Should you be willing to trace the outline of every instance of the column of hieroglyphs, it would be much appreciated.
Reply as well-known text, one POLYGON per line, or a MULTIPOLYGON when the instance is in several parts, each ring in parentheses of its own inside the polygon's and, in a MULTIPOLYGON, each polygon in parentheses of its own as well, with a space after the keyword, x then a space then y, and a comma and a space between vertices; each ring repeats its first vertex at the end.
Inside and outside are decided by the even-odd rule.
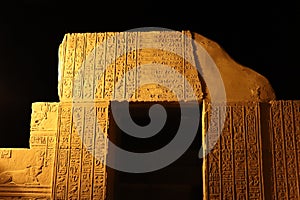
POLYGON ((101 133, 95 129, 98 128, 95 124, 100 123, 103 132, 107 133, 108 111, 108 102, 98 101, 99 102, 91 101, 98 96, 94 96, 96 89, 94 86, 95 74, 103 62, 103 53, 106 48, 99 48, 97 52, 93 51, 98 44, 103 42, 106 34, 97 34, 68 34, 65 39, 60 48, 61 68, 62 77, 60 86, 62 91, 61 98, 61 110, 60 127, 58 139, 58 149, 56 170, 53 194, 55 199, 67 199, 71 198, 90 199, 104 199, 106 188, 106 169, 104 165, 107 145, 104 138, 100 139, 102 135, 94 133, 101 133), (94 158, 93 154, 98 155, 98 159, 94 158))
POLYGON ((260 120, 259 115, 259 103, 231 103, 226 105, 220 105, 207 112, 206 122, 207 132, 210 138, 216 137, 216 135, 221 128, 220 122, 225 111, 225 115, 226 116, 220 138, 212 150, 204 160, 205 195, 206 199, 264 199, 262 180, 262 166, 261 143, 259 124, 260 120), (210 126, 208 128, 208 121, 210 122, 210 126))
POLYGON ((299 114, 300 112, 299 105, 299 101, 273 101, 271 104, 271 110, 270 114, 271 118, 271 136, 272 156, 273 160, 272 165, 273 165, 272 169, 273 175, 272 179, 273 181, 273 199, 299 199, 300 195, 299 175, 299 166, 300 156, 299 152, 300 144, 299 130, 300 118, 299 114))

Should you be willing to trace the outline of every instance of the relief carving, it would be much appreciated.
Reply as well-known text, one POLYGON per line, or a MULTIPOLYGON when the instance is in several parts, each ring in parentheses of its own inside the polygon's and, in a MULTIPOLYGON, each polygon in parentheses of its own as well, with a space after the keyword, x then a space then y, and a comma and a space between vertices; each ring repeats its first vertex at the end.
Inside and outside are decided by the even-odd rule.
POLYGON ((32 106, 31 126, 31 131, 56 131, 57 123, 57 118, 58 112, 57 114, 58 108, 58 103, 34 103, 32 106))
POLYGON ((10 149, 2 149, 4 150, 0 150, 0 159, 7 159, 11 158, 12 154, 12 150, 10 149))
POLYGON ((273 190, 273 195, 274 199, 299 199, 300 195, 299 166, 299 161, 300 155, 298 150, 299 146, 299 132, 297 131, 297 127, 299 124, 299 112, 297 112, 298 101, 272 101, 271 104, 271 117, 272 141, 273 145, 272 150, 273 162, 272 164, 274 185, 273 190))
POLYGON ((34 159, 30 164, 29 162, 25 169, 4 171, 5 172, 0 173, 0 184, 18 184, 35 185, 39 185, 40 183, 38 177, 42 172, 44 165, 44 160, 45 152, 41 151, 37 151, 34 157, 34 159))
POLYGON ((258 126, 259 126, 259 116, 258 112, 259 106, 257 103, 227 103, 226 107, 221 105, 211 110, 211 114, 210 118, 213 120, 212 127, 208 127, 208 134, 214 133, 221 129, 218 116, 222 117, 222 115, 218 115, 218 113, 225 113, 225 120, 221 135, 212 152, 210 152, 204 160, 207 169, 205 172, 205 177, 208 182, 209 187, 205 192, 205 199, 247 199, 247 195, 252 199, 263 199, 262 176, 261 165, 260 142, 258 126))
MULTIPOLYGON (((195 33, 184 31, 180 33, 159 31, 142 32, 67 34, 59 48, 59 91, 60 103, 33 103, 32 110, 30 152, 34 150, 35 154, 26 166, 16 167, 9 169, 13 162, 14 151, 7 149, 0 150, 0 199, 99 199, 104 200, 107 196, 107 169, 105 165, 108 148, 107 140, 110 116, 109 107, 110 101, 139 101, 148 102, 171 101, 190 101, 195 93, 197 101, 206 100, 210 103, 210 94, 197 71, 194 61, 201 58, 197 53, 196 42, 201 43, 215 61, 225 84, 227 100, 234 103, 221 104, 210 110, 205 110, 204 127, 208 134, 208 147, 214 144, 214 149, 204 158, 204 199, 264 199, 270 195, 275 199, 299 199, 300 195, 300 155, 300 103, 296 101, 276 101, 270 104, 270 123, 267 131, 263 132, 261 127, 265 120, 260 118, 260 102, 268 102, 276 97, 267 80, 256 73, 233 62, 217 44, 195 33), (17 194, 13 197, 4 192, 10 187, 23 187, 20 191, 28 192, 23 188, 34 187, 40 188, 28 196, 17 194), (272 158, 270 177, 264 177, 262 154, 265 150, 270 152, 272 158), (169 66, 172 71, 149 68, 142 70, 137 67, 148 64, 169 66), (272 194, 265 193, 264 181, 268 179, 272 180, 272 194), (266 135, 264 139, 271 139, 270 150, 262 145, 262 134, 266 135), (154 74, 159 83, 148 83, 151 78, 148 74, 154 74), (223 112, 226 114, 223 128, 220 123, 223 112), (196 40, 191 43, 185 36, 191 37, 196 40), (46 181, 48 172, 53 179, 46 181), (78 100, 82 104, 74 105, 74 100, 78 100), (45 182, 49 190, 42 188, 45 182), (234 82, 231 74, 235 74, 234 82), (212 120, 209 128, 208 120, 212 120), (219 132, 223 133, 218 139, 219 132), (38 197, 38 192, 43 193, 38 197)), ((203 74, 210 72, 204 70, 203 74)))

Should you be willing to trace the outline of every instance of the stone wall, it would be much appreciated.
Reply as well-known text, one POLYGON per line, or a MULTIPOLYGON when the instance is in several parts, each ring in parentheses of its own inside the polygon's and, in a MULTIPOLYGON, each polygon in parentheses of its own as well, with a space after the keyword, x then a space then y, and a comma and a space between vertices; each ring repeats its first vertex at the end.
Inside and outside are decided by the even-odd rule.
POLYGON ((112 101, 131 102, 160 102, 169 103, 182 100, 188 104, 193 101, 204 102, 203 117, 203 138, 209 137, 205 152, 210 150, 209 146, 220 133, 222 133, 212 151, 203 159, 203 179, 204 199, 299 199, 299 168, 300 156, 298 152, 300 141, 299 101, 275 101, 275 95, 266 78, 255 72, 234 62, 217 44, 195 33, 188 32, 152 31, 146 32, 66 34, 59 49, 60 73, 58 88, 60 103, 33 103, 32 110, 30 149, 0 149, 0 199, 107 199, 110 192, 107 169, 105 165, 108 150, 109 124, 111 118, 110 107, 112 101), (216 65, 224 84, 227 102, 212 105, 212 98, 215 94, 210 90, 206 83, 212 81, 210 69, 204 68, 200 77, 197 68, 209 61, 201 54, 203 50, 207 51, 216 65), (167 66, 172 70, 167 70, 162 66, 167 66), (220 124, 225 119, 224 127, 220 124), (204 49, 198 49, 200 44, 204 49))
POLYGON ((300 199, 299 164, 300 155, 299 152, 300 139, 299 135, 300 101, 273 101, 269 103, 241 103, 217 107, 208 118, 215 120, 215 126, 207 128, 207 133, 212 137, 221 129, 219 121, 221 112, 226 112, 226 118, 221 136, 214 148, 204 160, 205 192, 205 199, 300 199))

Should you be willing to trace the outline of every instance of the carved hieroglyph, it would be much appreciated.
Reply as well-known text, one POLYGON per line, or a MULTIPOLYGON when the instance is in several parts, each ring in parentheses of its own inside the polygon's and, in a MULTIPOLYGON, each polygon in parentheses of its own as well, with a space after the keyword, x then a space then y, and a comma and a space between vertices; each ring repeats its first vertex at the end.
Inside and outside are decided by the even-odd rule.
POLYGON ((100 123, 101 132, 102 131, 107 134, 108 126, 108 102, 103 102, 96 105, 86 104, 78 105, 72 108, 72 105, 68 103, 62 103, 60 112, 61 116, 59 123, 60 125, 58 136, 57 156, 56 158, 57 162, 55 166, 56 168, 54 175, 55 177, 53 183, 53 199, 105 199, 106 179, 106 166, 103 165, 107 151, 107 145, 103 136, 100 132, 95 130, 95 123, 100 123), (78 123, 72 123, 72 112, 81 119, 75 121, 78 123), (89 140, 93 142, 85 142, 85 144, 91 144, 94 146, 85 146, 82 141, 82 138, 84 141, 89 140), (94 151, 93 154, 98 155, 96 160, 90 151, 94 151), (83 134, 83 132, 87 132, 96 133, 96 135, 92 134, 83 134), (96 139, 99 142, 95 142, 96 139))
POLYGON ((59 103, 34 103, 32 106, 31 131, 30 140, 30 149, 0 149, 0 199, 12 199, 20 197, 23 199, 33 199, 33 197, 37 199, 51 199, 51 195, 53 178, 54 162, 56 151, 56 141, 58 117, 59 103))
MULTIPOLYGON (((205 99, 203 137, 208 133, 208 138, 214 138, 219 132, 223 133, 214 148, 205 158, 203 175, 204 199, 268 199, 269 195, 274 199, 299 199, 299 172, 300 108, 298 101, 275 101, 275 94, 267 79, 250 69, 242 66, 233 61, 219 45, 198 34, 184 31, 179 34, 171 31, 149 31, 151 32, 86 33, 66 34, 59 49, 59 79, 58 90, 60 103, 33 103, 30 139, 30 149, 0 149, 0 199, 104 199, 108 196, 107 169, 105 165, 108 149, 107 141, 103 136, 109 136, 110 101, 149 102, 157 102, 192 101, 194 92, 197 101, 201 102, 205 99), (195 62, 206 62, 197 45, 201 45, 210 55, 220 72, 226 92, 227 103, 222 102, 210 109, 211 101, 210 91, 196 69, 195 62), (151 68, 151 64, 168 66, 173 70, 166 70, 162 67, 151 68), (157 83, 151 83, 154 73, 157 83), (224 128, 220 123, 225 115, 224 128)), ((211 74, 207 69, 202 71, 203 75, 211 74)))
POLYGON ((299 199, 300 197, 300 151, 300 101, 275 101, 271 103, 271 107, 270 111, 271 115, 271 141, 270 145, 272 150, 272 178, 273 182, 272 186, 272 190, 273 199, 299 199))
POLYGON ((262 150, 260 124, 260 116, 259 118, 260 106, 258 103, 232 103, 225 105, 220 105, 210 112, 206 111, 206 119, 212 119, 213 123, 213 126, 208 127, 207 120, 205 126, 208 129, 207 134, 213 137, 221 129, 220 120, 224 112, 226 117, 221 137, 215 146, 213 150, 204 160, 205 199, 264 199, 262 161, 262 150))
POLYGON ((227 106, 220 106, 213 111, 206 113, 206 120, 211 119, 215 122, 212 127, 206 128, 211 137, 221 128, 219 122, 221 112, 226 112, 227 114, 221 137, 214 149, 204 160, 205 194, 205 199, 300 199, 300 175, 299 170, 300 154, 299 150, 300 139, 299 135, 300 131, 300 101, 273 101, 267 104, 255 103, 249 103, 227 104, 227 106))
MULTIPOLYGON (((275 94, 267 79, 250 69, 242 66, 233 61, 221 48, 219 45, 198 34, 184 31, 180 34, 177 32, 165 31, 163 32, 153 31, 148 32, 95 33, 79 34, 67 34, 62 43, 59 50, 60 60, 59 93, 61 101, 71 101, 75 99, 82 101, 92 99, 96 101, 108 100, 127 101, 170 101, 175 100, 174 95, 168 95, 166 88, 172 88, 178 99, 187 101, 191 100, 192 93, 194 92, 200 102, 204 98, 210 99, 209 92, 204 83, 199 80, 196 67, 203 61, 204 65, 207 58, 203 57, 203 50, 199 46, 206 50, 216 64, 225 86, 227 101, 267 101, 275 99, 275 94), (144 87, 140 87, 149 77, 154 73, 161 85, 153 84, 144 87), (163 68, 157 68, 153 70, 147 65, 154 64, 166 65, 175 70, 172 73, 164 71, 163 68), (187 83, 192 86, 193 91, 188 90, 187 83), (141 71, 141 66, 146 66, 141 71), (176 72, 182 75, 179 77, 176 72), (165 88, 161 89, 162 84, 165 88)), ((209 74, 211 69, 202 67, 202 74, 209 74)))
POLYGON ((60 47, 60 75, 59 94, 61 101, 66 102, 71 101, 74 99, 82 101, 88 100, 101 101, 105 100, 110 101, 170 101, 175 100, 174 95, 165 95, 172 92, 167 90, 176 84, 175 92, 179 100, 189 100, 192 92, 196 94, 198 99, 201 100, 203 95, 201 85, 198 77, 196 68, 186 61, 184 58, 189 55, 193 61, 194 59, 192 43, 185 42, 185 34, 191 34, 187 32, 181 34, 169 32, 124 32, 120 33, 100 33, 78 34, 67 34, 63 42, 60 47), (166 74, 163 68, 156 68, 154 72, 149 66, 142 70, 137 66, 141 66, 149 64, 158 64, 170 66, 174 70, 173 73, 166 74), (143 87, 137 87, 143 85, 151 74, 155 74, 157 78, 165 87, 153 83, 143 87), (179 41, 175 43, 169 42, 167 46, 169 51, 164 51, 165 41, 179 41), (186 85, 185 81, 187 81, 192 85, 193 91, 189 91, 186 85), (170 48, 176 50, 177 54, 170 52, 170 48), (177 72, 184 76, 179 76, 174 72, 177 72))

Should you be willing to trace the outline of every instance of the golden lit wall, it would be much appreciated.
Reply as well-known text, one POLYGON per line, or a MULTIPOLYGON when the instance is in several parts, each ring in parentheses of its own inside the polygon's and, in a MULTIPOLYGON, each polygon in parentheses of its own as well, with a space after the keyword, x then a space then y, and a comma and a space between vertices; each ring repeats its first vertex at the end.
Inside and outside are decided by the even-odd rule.
MULTIPOLYGON (((210 138, 221 132, 221 136, 214 148, 204 159, 203 183, 204 191, 204 199, 269 199, 299 199, 300 194, 299 175, 300 113, 300 101, 275 101, 275 95, 269 83, 264 77, 253 71, 234 62, 217 44, 198 34, 187 31, 177 32, 154 32, 143 32, 66 34, 59 49, 59 78, 58 91, 61 102, 53 103, 33 103, 32 109, 30 149, 0 149, 0 199, 105 199, 107 195, 107 168, 104 164, 107 156, 107 140, 103 137, 109 135, 109 119, 113 116, 109 113, 111 101, 142 102, 164 102, 183 101, 188 102, 194 100, 204 104, 203 136, 210 138), (223 101, 211 109, 211 95, 209 89, 194 66, 197 60, 202 58, 198 53, 195 43, 201 44, 215 62, 223 80, 226 93, 226 105, 223 101), (151 68, 149 64, 170 66, 172 70, 166 70, 162 67, 151 68), (224 128, 220 123, 224 112, 225 119, 224 128), (146 65, 146 69, 138 68, 146 65), (150 74, 156 74, 155 79, 150 74), (212 122, 210 127, 208 121, 212 122)), ((203 71, 204 75, 210 72, 203 71)))

